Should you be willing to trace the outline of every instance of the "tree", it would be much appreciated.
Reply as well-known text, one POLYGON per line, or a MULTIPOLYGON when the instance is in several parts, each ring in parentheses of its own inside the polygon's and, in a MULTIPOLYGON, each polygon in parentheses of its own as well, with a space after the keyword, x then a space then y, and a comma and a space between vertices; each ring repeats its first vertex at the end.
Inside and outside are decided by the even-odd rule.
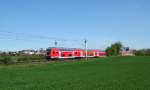
POLYGON ((150 49, 141 49, 139 50, 134 50, 134 52, 133 53, 137 56, 150 56, 150 49))
POLYGON ((121 51, 123 46, 121 42, 117 42, 113 44, 112 44, 110 47, 106 48, 106 52, 108 56, 116 56, 120 55, 120 51, 121 51))
POLYGON ((111 56, 111 47, 107 47, 106 52, 107 56, 111 56))

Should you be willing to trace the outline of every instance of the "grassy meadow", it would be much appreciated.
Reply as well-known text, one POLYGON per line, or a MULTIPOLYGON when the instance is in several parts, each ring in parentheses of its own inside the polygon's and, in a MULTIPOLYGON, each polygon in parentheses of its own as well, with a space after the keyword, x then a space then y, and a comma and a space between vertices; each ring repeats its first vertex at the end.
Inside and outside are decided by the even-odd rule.
POLYGON ((84 60, 76 62, 53 62, 37 64, 33 64, 13 65, 4 66, 6 65, 0 65, 0 90, 150 90, 150 57, 143 56, 139 57, 112 57, 100 58, 90 59, 86 61, 84 60))

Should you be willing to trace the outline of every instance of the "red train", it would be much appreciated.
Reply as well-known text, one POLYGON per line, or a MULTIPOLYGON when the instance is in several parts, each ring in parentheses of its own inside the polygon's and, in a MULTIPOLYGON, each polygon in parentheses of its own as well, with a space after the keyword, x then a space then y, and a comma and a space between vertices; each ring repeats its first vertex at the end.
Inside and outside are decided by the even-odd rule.
POLYGON ((83 49, 73 48, 61 48, 51 47, 53 48, 48 48, 47 51, 47 58, 50 59, 65 59, 74 58, 78 58, 93 57, 102 57, 106 56, 106 52, 98 50, 88 49, 87 52, 83 49))

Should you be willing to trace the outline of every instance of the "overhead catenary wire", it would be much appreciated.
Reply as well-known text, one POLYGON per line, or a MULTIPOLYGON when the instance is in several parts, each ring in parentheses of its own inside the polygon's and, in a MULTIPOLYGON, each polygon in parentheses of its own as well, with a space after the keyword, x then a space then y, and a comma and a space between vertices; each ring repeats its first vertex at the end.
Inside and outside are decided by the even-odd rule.
MULTIPOLYGON (((0 36, 1 41, 2 40, 13 40, 14 42, 14 40, 18 41, 27 42, 35 43, 35 42, 39 43, 40 42, 46 42, 46 40, 41 40, 29 39, 18 38, 12 37, 6 37, 0 36)), ((6 42, 8 41, 4 41, 6 42)), ((47 39, 47 41, 48 41, 48 40, 47 39)))
POLYGON ((51 44, 54 43, 55 40, 55 46, 58 46, 58 44, 64 46, 68 46, 64 44, 67 44, 73 46, 76 44, 81 45, 78 43, 82 43, 82 40, 76 40, 70 39, 66 39, 54 37, 45 36, 32 34, 22 33, 16 32, 12 32, 8 31, 0 30, 0 39, 7 40, 5 39, 10 40, 14 40, 26 42, 31 42, 31 43, 35 42, 39 43, 37 42, 47 42, 45 43, 51 42, 51 44), (56 43, 57 41, 57 45, 56 43))
POLYGON ((10 34, 14 35, 14 34, 18 36, 28 36, 33 38, 37 37, 35 38, 44 39, 53 40, 62 41, 66 41, 75 42, 79 42, 83 40, 68 39, 61 38, 55 37, 44 36, 40 35, 30 34, 17 32, 12 32, 8 31, 0 30, 0 36, 2 32, 4 34, 5 33, 6 34, 10 34))

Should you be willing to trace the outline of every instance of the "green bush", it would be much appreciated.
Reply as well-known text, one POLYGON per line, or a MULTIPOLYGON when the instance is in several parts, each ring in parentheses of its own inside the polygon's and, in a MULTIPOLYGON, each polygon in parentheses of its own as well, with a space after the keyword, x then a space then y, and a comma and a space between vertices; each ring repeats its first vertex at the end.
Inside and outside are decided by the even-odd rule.
POLYGON ((16 60, 20 62, 20 61, 25 62, 38 62, 46 60, 44 56, 32 56, 26 55, 25 56, 21 56, 16 60))
POLYGON ((25 63, 36 62, 43 62, 47 61, 45 56, 41 56, 33 55, 35 56, 28 55, 24 55, 16 56, 2 55, 4 56, 0 56, 0 63, 8 65, 7 64, 21 63, 25 63))
POLYGON ((26 62, 30 62, 31 59, 27 56, 22 56, 20 57, 19 57, 17 61, 26 62))
POLYGON ((43 56, 33 56, 32 59, 34 61, 43 61, 47 59, 43 56))
POLYGON ((2 56, 0 60, 0 62, 6 65, 12 64, 16 62, 11 58, 13 57, 7 56, 2 56))

